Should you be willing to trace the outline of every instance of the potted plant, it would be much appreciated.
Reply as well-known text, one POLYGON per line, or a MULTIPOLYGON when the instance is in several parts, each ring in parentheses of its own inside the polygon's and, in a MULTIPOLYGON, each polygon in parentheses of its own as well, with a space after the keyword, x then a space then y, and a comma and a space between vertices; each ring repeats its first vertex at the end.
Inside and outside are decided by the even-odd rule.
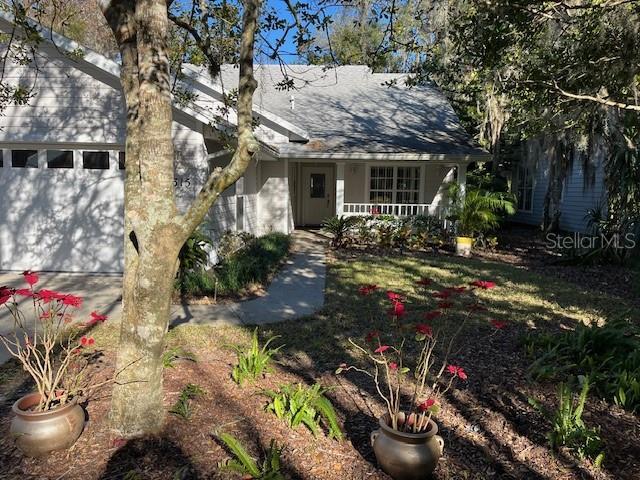
POLYGON ((458 184, 452 183, 449 188, 449 194, 451 201, 451 213, 448 218, 454 222, 456 235, 455 240, 456 254, 462 256, 470 256, 475 238, 479 235, 483 235, 489 231, 498 227, 503 214, 511 215, 515 213, 515 208, 513 200, 509 194, 502 192, 497 192, 470 187, 463 197, 458 184))
POLYGON ((8 309, 14 320, 14 331, 8 335, 0 335, 0 339, 10 354, 19 360, 23 368, 34 379, 35 391, 17 400, 12 407, 14 415, 10 430, 18 448, 27 456, 40 456, 55 450, 65 449, 73 445, 83 430, 85 417, 84 411, 78 402, 81 396, 87 393, 89 386, 87 380, 87 368, 95 353, 93 337, 82 334, 83 329, 106 320, 106 316, 93 312, 89 321, 81 323, 74 320, 72 312, 83 304, 80 297, 44 289, 38 290, 34 288, 39 279, 36 273, 24 272, 23 276, 29 287, 18 289, 0 287, 0 305, 8 309), (22 309, 30 311, 27 316, 22 309))
MULTIPOLYGON (((424 278, 416 282, 427 302, 422 307, 422 321, 415 323, 406 323, 407 309, 403 296, 393 291, 386 292, 390 307, 387 313, 391 320, 389 332, 371 331, 366 336, 364 345, 349 338, 350 343, 362 354, 367 363, 366 367, 343 364, 336 370, 337 375, 352 370, 363 373, 372 379, 376 391, 386 405, 386 412, 378 419, 379 429, 371 433, 371 441, 377 461, 383 470, 396 480, 421 480, 429 478, 443 452, 444 442, 438 434, 438 426, 433 418, 440 410, 441 398, 461 380, 466 381, 468 376, 463 367, 450 363, 449 359, 457 336, 475 313, 484 309, 475 299, 474 288, 494 288, 494 282, 480 281, 474 282, 468 287, 454 287, 436 291, 430 291, 431 280, 424 278), (437 308, 424 311, 430 301, 435 302, 437 308)), ((376 285, 364 285, 359 288, 360 295, 371 296, 379 289, 376 285)))

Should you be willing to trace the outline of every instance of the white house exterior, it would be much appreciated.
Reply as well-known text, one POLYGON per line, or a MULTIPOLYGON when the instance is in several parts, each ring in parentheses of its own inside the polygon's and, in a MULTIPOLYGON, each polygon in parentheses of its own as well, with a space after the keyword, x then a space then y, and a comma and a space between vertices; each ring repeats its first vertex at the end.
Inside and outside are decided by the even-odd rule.
MULTIPOLYGON (((290 232, 297 226, 316 225, 329 216, 347 214, 388 213, 397 215, 438 214, 444 206, 444 182, 456 180, 464 184, 467 164, 488 159, 486 153, 472 145, 443 95, 432 87, 383 86, 384 82, 402 81, 402 75, 374 74, 365 67, 348 66, 326 71, 323 67, 289 66, 289 73, 297 88, 286 92, 277 87, 283 76, 278 65, 257 67, 258 90, 255 97, 256 134, 263 146, 244 176, 216 202, 202 228, 215 238, 227 230, 242 230, 258 235, 273 231, 290 232)), ((123 197, 125 113, 117 63, 84 48, 82 57, 65 54, 80 48, 74 42, 49 32, 38 53, 38 67, 6 64, 4 81, 35 85, 35 95, 27 105, 9 107, 0 118, 0 270, 34 270, 117 273, 123 270, 123 197)), ((175 103, 173 134, 176 150, 176 195, 179 209, 184 210, 213 167, 225 165, 231 156, 220 144, 220 131, 232 132, 235 120, 233 112, 221 117, 223 92, 237 84, 237 69, 228 65, 214 82, 196 67, 187 65, 180 86, 194 92, 194 99, 187 105, 175 103)), ((13 25, 9 18, 0 17, 0 31, 11 32, 13 25)))

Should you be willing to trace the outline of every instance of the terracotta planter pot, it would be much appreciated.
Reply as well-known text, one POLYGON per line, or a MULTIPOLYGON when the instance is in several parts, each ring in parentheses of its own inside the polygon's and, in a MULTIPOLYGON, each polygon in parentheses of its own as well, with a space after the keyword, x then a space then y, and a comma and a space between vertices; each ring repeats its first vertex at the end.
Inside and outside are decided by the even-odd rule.
POLYGON ((395 480, 424 480, 429 478, 436 467, 439 459, 442 455, 444 443, 443 439, 437 435, 438 427, 434 421, 430 420, 430 426, 427 432, 417 434, 402 432, 392 429, 389 425, 389 416, 387 414, 379 419, 380 429, 371 433, 371 441, 377 461, 381 468, 395 480))
POLYGON ((85 417, 83 408, 73 400, 61 407, 48 411, 42 412, 30 411, 29 409, 37 405, 41 396, 37 393, 32 393, 21 398, 13 404, 12 410, 15 415, 10 428, 11 435, 15 438, 16 446, 27 456, 33 457, 45 455, 53 451, 66 449, 73 445, 83 431, 85 417))
POLYGON ((469 257, 471 254, 473 243, 473 238, 469 237, 456 237, 456 254, 459 256, 469 257))

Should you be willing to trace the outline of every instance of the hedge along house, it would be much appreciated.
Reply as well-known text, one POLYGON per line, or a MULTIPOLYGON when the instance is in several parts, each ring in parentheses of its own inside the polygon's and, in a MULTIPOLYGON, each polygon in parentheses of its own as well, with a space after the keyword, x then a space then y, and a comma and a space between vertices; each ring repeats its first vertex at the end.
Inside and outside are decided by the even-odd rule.
MULTIPOLYGON (((472 144, 443 95, 432 86, 405 88, 402 74, 373 74, 367 67, 349 66, 327 69, 317 66, 287 66, 287 72, 293 88, 284 91, 280 86, 285 77, 279 66, 265 65, 255 69, 259 86, 254 98, 254 112, 261 149, 243 177, 216 202, 202 227, 214 240, 227 230, 247 231, 258 236, 273 230, 288 233, 298 226, 317 225, 332 215, 362 215, 381 213, 403 216, 426 214, 439 215, 445 206, 445 183, 456 180, 464 185, 468 163, 487 160, 489 155, 472 144)), ((29 104, 8 107, 0 119, 0 205, 0 270, 37 270, 115 273, 123 271, 123 241, 125 108, 120 85, 118 64, 55 33, 45 31, 34 63, 24 66, 7 62, 3 81, 36 87, 29 104)), ((237 69, 227 65, 218 79, 211 79, 198 67, 186 65, 177 86, 190 93, 174 103, 173 137, 176 149, 175 183, 178 208, 184 210, 204 182, 211 168, 226 164, 232 155, 224 146, 235 126, 234 112, 225 108, 224 97, 237 83, 237 69)), ((0 30, 10 33, 14 27, 10 18, 0 15, 0 30)))

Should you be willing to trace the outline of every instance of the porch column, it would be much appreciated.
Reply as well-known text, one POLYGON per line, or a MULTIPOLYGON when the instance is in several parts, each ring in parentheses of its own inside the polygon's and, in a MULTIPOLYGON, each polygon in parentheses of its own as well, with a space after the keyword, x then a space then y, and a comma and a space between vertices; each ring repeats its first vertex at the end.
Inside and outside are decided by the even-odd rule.
POLYGON ((284 169, 283 184, 283 188, 284 212, 283 218, 284 222, 284 228, 283 232, 287 234, 290 233, 290 217, 289 212, 290 198, 289 175, 289 162, 287 158, 285 158, 283 164, 284 169))
POLYGON ((336 164, 336 200, 335 204, 336 208, 336 215, 340 216, 344 214, 344 185, 345 165, 342 161, 336 164))
POLYGON ((457 182, 460 188, 460 199, 464 199, 466 192, 466 177, 468 164, 459 164, 457 167, 457 182))

